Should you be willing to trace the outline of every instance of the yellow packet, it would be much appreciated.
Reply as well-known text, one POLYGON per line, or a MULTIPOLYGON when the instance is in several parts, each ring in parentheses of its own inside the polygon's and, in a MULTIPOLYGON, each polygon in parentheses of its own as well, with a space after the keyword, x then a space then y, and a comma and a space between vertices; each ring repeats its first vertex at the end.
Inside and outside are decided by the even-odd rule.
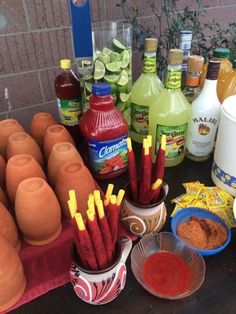
POLYGON ((179 211, 183 209, 183 207, 178 204, 176 204, 173 211, 172 212, 170 216, 171 217, 172 217, 179 211))
POLYGON ((192 195, 197 195, 200 191, 200 189, 202 186, 198 184, 192 183, 186 183, 185 185, 186 193, 192 195))
POLYGON ((208 207, 205 201, 204 201, 200 199, 194 199, 192 203, 192 206, 196 207, 205 208, 203 209, 208 209, 208 207))
POLYGON ((225 201, 219 192, 209 192, 211 193, 207 193, 206 198, 206 202, 210 210, 211 209, 215 209, 213 208, 217 207, 215 208, 224 207, 226 206, 226 202, 225 201))
POLYGON ((182 194, 171 200, 171 203, 176 203, 177 204, 185 202, 185 199, 187 195, 185 192, 184 194, 182 194))

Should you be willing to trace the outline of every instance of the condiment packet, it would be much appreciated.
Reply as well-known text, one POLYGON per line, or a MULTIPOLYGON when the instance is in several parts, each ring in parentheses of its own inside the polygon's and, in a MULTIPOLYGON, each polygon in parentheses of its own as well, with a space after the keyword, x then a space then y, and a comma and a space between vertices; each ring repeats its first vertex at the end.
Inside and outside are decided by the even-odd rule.
POLYGON ((208 192, 206 195, 206 202, 210 210, 211 209, 222 207, 226 207, 226 202, 222 196, 219 192, 214 191, 212 192, 208 192))
POLYGON ((173 217, 176 213, 182 209, 184 208, 180 205, 178 204, 176 204, 173 211, 170 216, 171 217, 173 217))
POLYGON ((185 183, 182 185, 185 187, 186 191, 186 193, 192 195, 196 195, 200 192, 200 188, 205 185, 198 183, 198 180, 197 182, 193 182, 185 183))

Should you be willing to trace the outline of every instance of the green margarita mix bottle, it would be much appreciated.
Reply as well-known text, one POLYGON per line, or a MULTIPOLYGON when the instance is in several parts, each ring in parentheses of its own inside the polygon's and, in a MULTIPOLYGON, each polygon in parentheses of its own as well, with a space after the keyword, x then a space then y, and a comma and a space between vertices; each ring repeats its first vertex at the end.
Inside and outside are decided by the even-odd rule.
POLYGON ((163 89, 163 85, 158 77, 156 72, 157 68, 156 61, 157 39, 153 38, 145 38, 145 48, 144 57, 143 72, 136 82, 134 84, 132 88, 131 95, 131 101, 132 105, 131 112, 131 138, 137 142, 142 143, 144 138, 148 135, 149 129, 149 107, 151 102, 155 101, 159 97, 160 93, 163 89))
POLYGON ((149 118, 149 133, 152 135, 154 151, 153 162, 159 146, 161 135, 166 134, 166 166, 174 166, 179 164, 184 158, 185 154, 187 128, 191 110, 190 105, 181 90, 181 65, 183 61, 183 51, 179 49, 170 49, 168 55, 168 64, 165 82, 165 88, 157 99, 154 99, 150 105, 149 118))

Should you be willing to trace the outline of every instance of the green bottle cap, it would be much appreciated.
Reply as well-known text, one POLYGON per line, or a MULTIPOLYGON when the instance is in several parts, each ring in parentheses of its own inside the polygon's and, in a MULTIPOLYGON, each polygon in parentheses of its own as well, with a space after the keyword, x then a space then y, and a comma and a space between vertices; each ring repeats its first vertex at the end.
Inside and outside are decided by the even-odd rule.
POLYGON ((214 51, 214 57, 221 58, 228 58, 230 54, 230 50, 226 48, 216 48, 214 51))
POLYGON ((236 69, 236 59, 234 59, 233 62, 233 69, 236 69))

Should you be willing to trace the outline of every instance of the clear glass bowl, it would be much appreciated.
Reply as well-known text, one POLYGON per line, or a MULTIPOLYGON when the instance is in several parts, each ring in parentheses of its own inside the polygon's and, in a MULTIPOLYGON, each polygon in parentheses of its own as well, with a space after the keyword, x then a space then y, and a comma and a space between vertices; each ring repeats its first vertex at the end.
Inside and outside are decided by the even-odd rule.
POLYGON ((132 251, 131 256, 131 268, 135 277, 140 284, 149 292, 155 296, 166 299, 172 299, 172 300, 184 298, 191 295, 198 290, 201 286, 205 278, 205 262, 203 258, 199 253, 177 240, 173 234, 169 232, 163 232, 156 234, 146 235, 141 239, 139 243, 135 245, 132 251), (178 256, 183 259, 188 266, 191 274, 191 279, 188 286, 184 292, 180 294, 176 295, 162 295, 158 293, 147 285, 144 280, 143 267, 144 263, 149 256, 155 253, 161 251, 165 251, 170 252, 178 256))

